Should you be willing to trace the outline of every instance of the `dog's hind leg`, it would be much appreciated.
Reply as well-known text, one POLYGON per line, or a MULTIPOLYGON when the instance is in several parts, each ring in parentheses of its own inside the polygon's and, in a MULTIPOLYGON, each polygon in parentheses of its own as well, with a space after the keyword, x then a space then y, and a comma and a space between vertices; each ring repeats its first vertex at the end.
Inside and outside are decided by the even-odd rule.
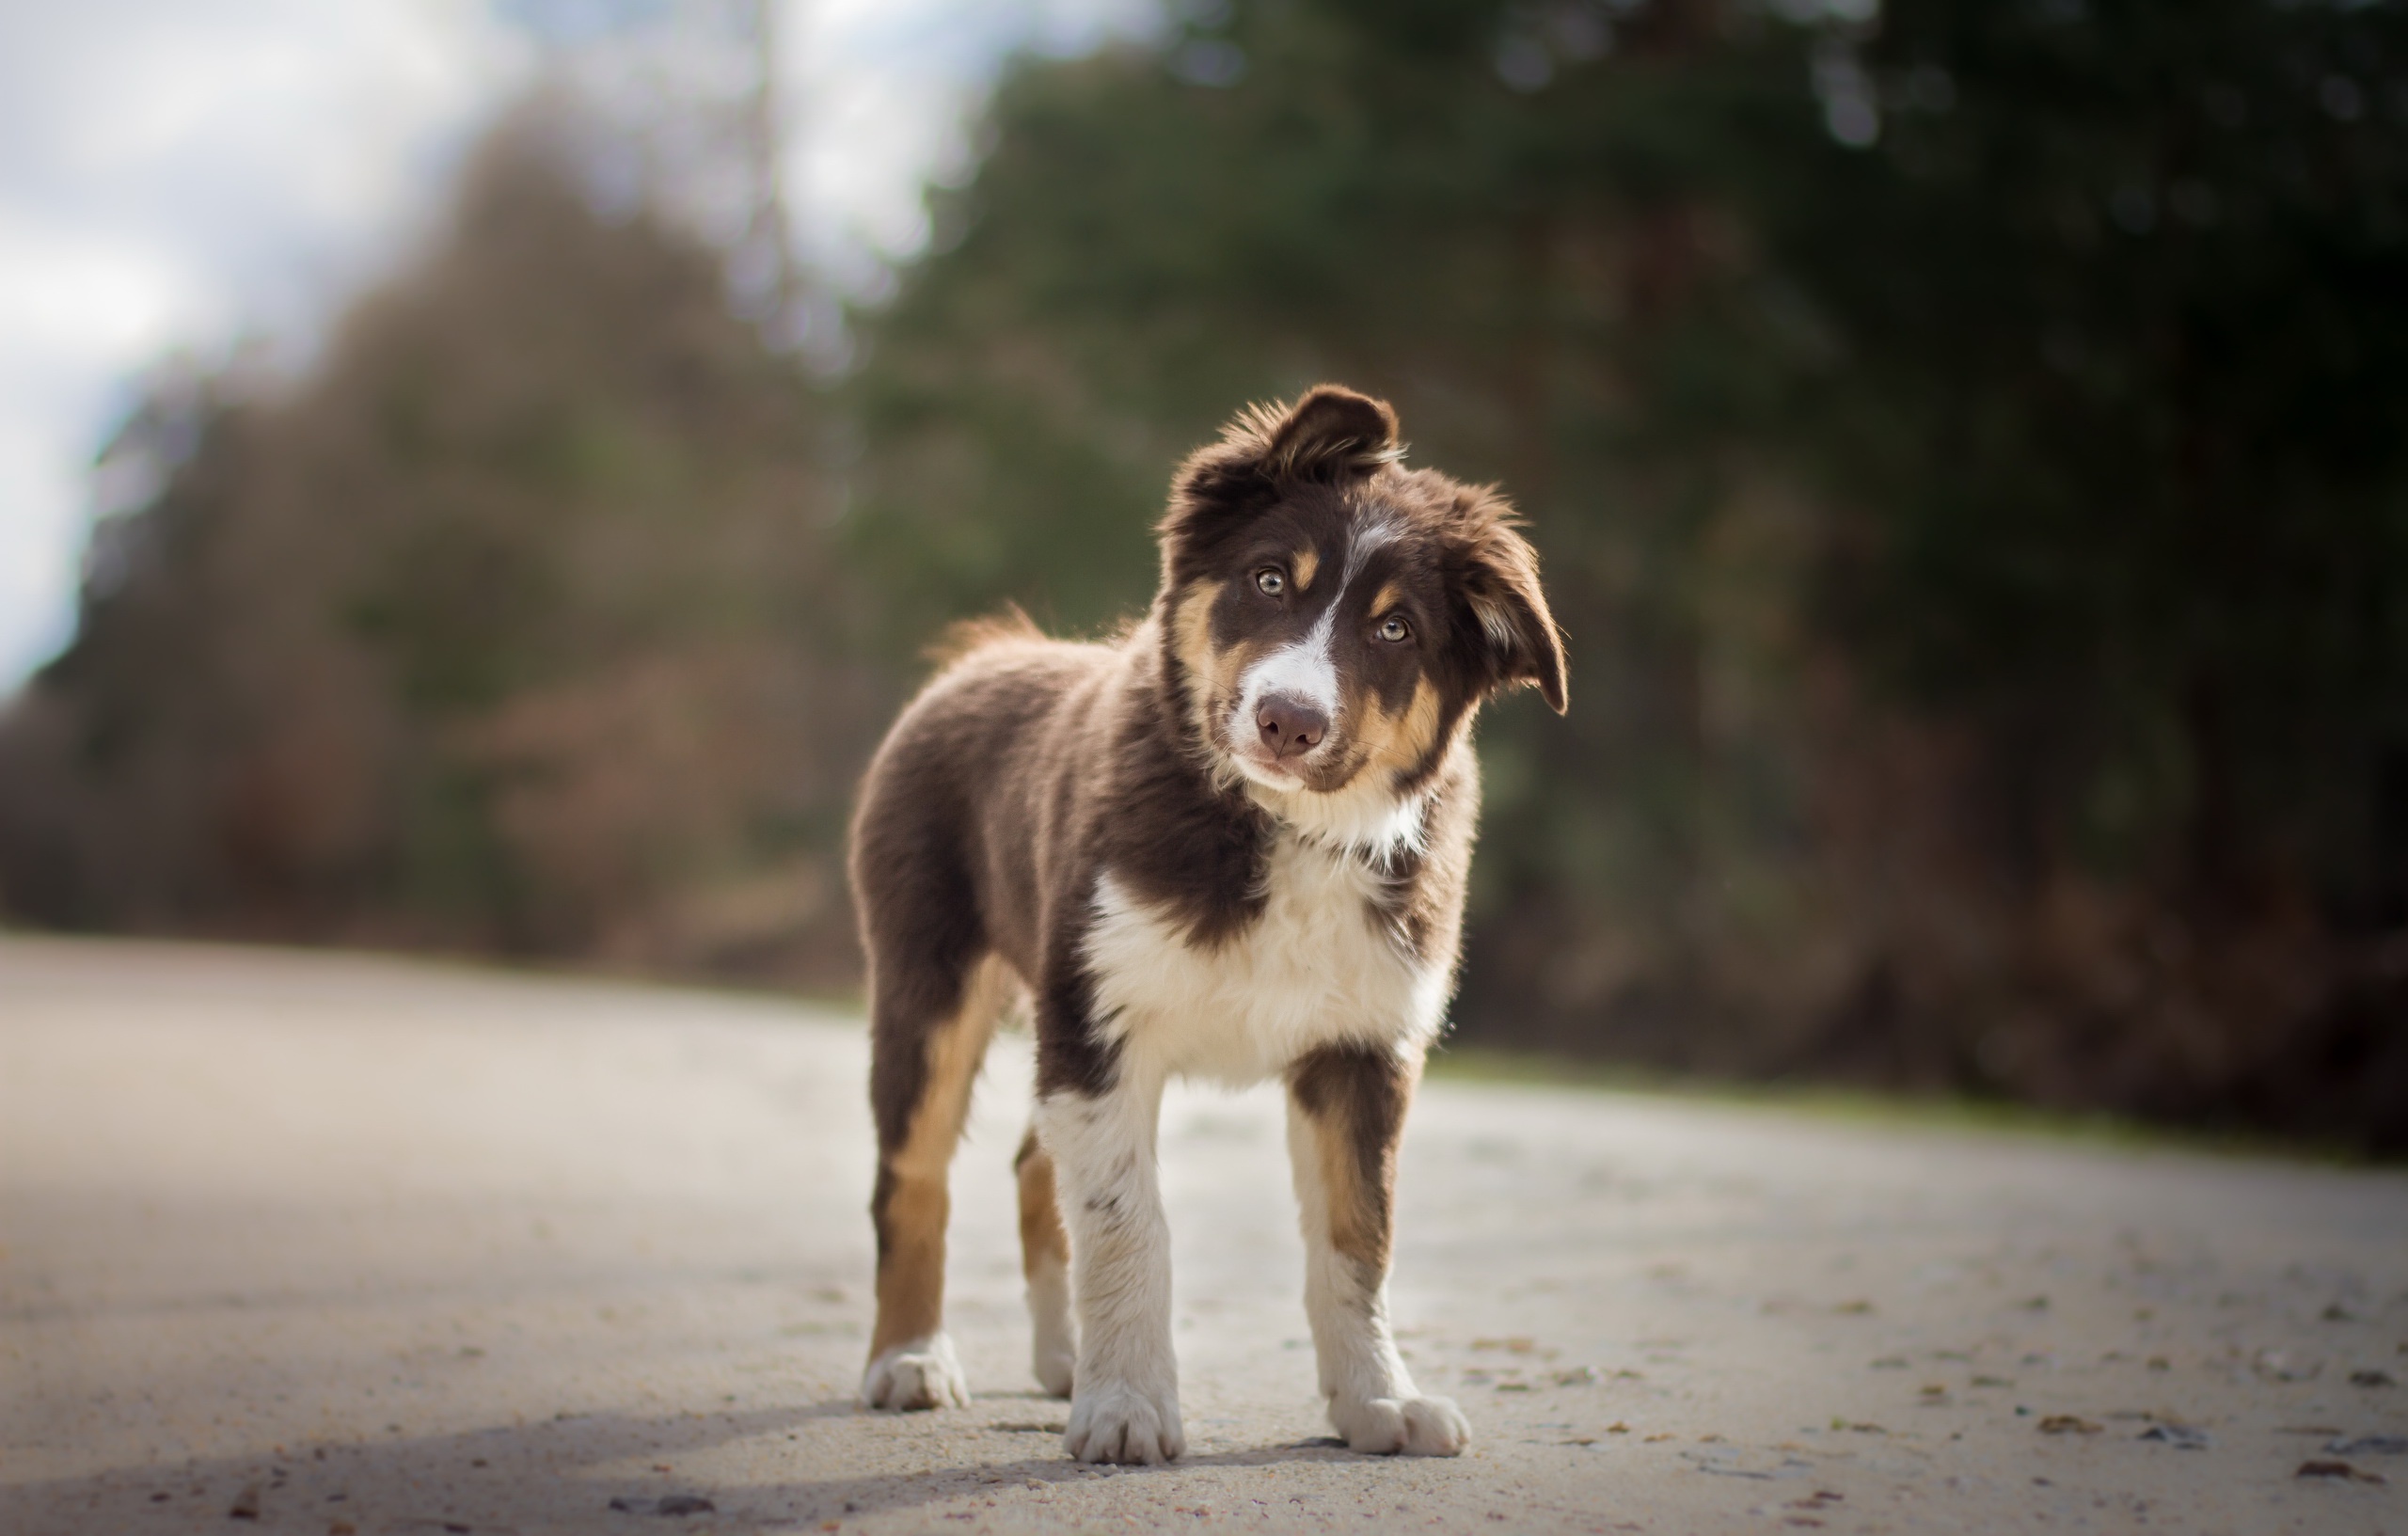
POLYGON ((1331 1423, 1357 1452, 1455 1455, 1469 1442, 1468 1423, 1450 1399, 1420 1396, 1394 1343, 1386 1306, 1397 1154, 1419 1064, 1389 1050, 1356 1046, 1328 1048, 1307 1054, 1291 1069, 1289 1139, 1307 1258, 1306 1304, 1318 1358, 1320 1385, 1331 1423))
POLYGON ((1038 1379, 1048 1394, 1066 1398, 1071 1395, 1076 1355, 1076 1334, 1071 1303, 1069 1236, 1059 1206, 1054 1164, 1031 1125, 1014 1160, 1019 1187, 1020 1225, 1028 1303, 1033 1327, 1033 1366, 1038 1379))
POLYGON ((915 1409, 967 1405, 967 1383, 942 1322, 950 1164, 966 1117, 973 1085, 1010 986, 1004 967, 990 955, 947 979, 925 967, 898 977, 888 968, 902 957, 875 955, 872 978, 873 1049, 871 1094, 879 1132, 879 1165, 871 1207, 878 1243, 877 1317, 861 1396, 875 1408, 915 1409))

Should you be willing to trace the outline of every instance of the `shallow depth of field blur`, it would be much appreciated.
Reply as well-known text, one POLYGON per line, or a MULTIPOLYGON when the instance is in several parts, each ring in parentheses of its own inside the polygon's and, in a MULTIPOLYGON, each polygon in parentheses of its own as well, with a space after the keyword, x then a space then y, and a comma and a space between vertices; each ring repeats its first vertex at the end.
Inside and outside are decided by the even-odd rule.
POLYGON ((943 624, 1014 600, 1054 628, 1101 634, 1151 595, 1151 529, 1170 467, 1237 406, 1337 378, 1394 401, 1418 463, 1503 484, 1528 517, 1574 657, 1569 717, 1516 697, 1482 718, 1486 805, 1456 1038, 1717 1077, 1835 1079, 2408 1151, 2408 5, 2397 0, 1221 0, 862 6, 829 0, 359 0, 292 21, 287 75, 349 15, 368 36, 284 120, 213 135, 211 113, 262 110, 211 28, 279 24, 269 0, 196 7, 114 0, 98 21, 13 9, 0 26, 17 106, 0 110, 0 263, 101 241, 1 299, 0 526, 37 515, 35 450, 76 455, 75 530, 50 598, 20 538, 0 603, 72 610, 0 684, 0 924, 33 928, 417 949, 830 992, 858 980, 839 851, 853 780, 943 624), (254 275, 145 323, 110 300, 103 235, 131 228, 254 275), (115 380, 78 420, 26 359, 103 356, 115 380), (304 241, 356 229, 339 255, 277 264, 277 209, 304 241), (119 74, 79 118, 60 56, 119 74))

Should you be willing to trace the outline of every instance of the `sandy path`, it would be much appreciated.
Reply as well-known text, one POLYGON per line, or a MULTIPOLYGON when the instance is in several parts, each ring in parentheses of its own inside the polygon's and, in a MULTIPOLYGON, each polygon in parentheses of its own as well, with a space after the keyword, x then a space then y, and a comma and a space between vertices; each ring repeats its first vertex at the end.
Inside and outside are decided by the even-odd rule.
POLYGON ((1023 1116, 1025 1045, 999 1047, 956 1180, 953 1323, 979 1401, 961 1413, 874 1417, 849 1406, 867 1316, 869 1160, 860 1027, 796 1006, 336 958, 0 940, 0 1533, 242 1530, 228 1512, 255 1498, 259 1527, 293 1532, 1173 1529, 1371 1530, 2408 1530, 2408 1454, 2321 1449, 2332 1439, 2407 1433, 2408 1374, 2408 1176, 1824 1122, 1778 1111, 1441 1082, 1427 1088, 1409 1136, 1396 1309, 1424 1385, 1457 1395, 1475 1422, 1475 1452, 1443 1464, 1358 1458, 1319 1441, 1275 1097, 1180 1093, 1164 1116, 1190 1458, 1168 1471, 1082 1470, 1059 1453, 1063 1410, 1028 1381, 1006 1164, 1023 1116), (2296 1477, 2303 1461, 2337 1459, 2387 1480, 2296 1477), (623 1513, 676 1494, 709 1499, 709 1513, 623 1513), (2163 1422, 2197 1427, 2204 1449, 2143 1437, 2163 1422))

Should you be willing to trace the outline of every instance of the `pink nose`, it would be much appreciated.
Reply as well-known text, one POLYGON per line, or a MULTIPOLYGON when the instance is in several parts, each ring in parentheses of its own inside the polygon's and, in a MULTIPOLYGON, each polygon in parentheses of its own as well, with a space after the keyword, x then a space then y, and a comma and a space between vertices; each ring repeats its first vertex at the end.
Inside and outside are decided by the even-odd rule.
POLYGON ((1275 694, 1266 696, 1258 706, 1257 719, 1261 739, 1275 760, 1303 756, 1323 740, 1328 728, 1328 717, 1313 705, 1293 695, 1275 694))

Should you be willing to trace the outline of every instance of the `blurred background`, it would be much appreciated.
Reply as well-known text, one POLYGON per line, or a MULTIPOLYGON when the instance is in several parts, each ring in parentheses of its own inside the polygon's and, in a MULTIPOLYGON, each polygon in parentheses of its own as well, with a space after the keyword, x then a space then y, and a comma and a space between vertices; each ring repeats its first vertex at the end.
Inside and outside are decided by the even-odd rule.
POLYGON ((1728 1078, 1835 1079, 2408 1151, 2408 5, 2395 0, 104 0, 0 10, 0 923, 30 928, 406 948, 829 992, 858 985, 839 849, 853 781, 942 624, 1012 600, 1062 630, 1097 633, 1147 601, 1166 474, 1236 406, 1335 377, 1395 401, 1418 463, 1504 484, 1529 518, 1575 661, 1569 718, 1517 698, 1481 722, 1489 803, 1456 1027, 1461 1040, 1728 1078))

